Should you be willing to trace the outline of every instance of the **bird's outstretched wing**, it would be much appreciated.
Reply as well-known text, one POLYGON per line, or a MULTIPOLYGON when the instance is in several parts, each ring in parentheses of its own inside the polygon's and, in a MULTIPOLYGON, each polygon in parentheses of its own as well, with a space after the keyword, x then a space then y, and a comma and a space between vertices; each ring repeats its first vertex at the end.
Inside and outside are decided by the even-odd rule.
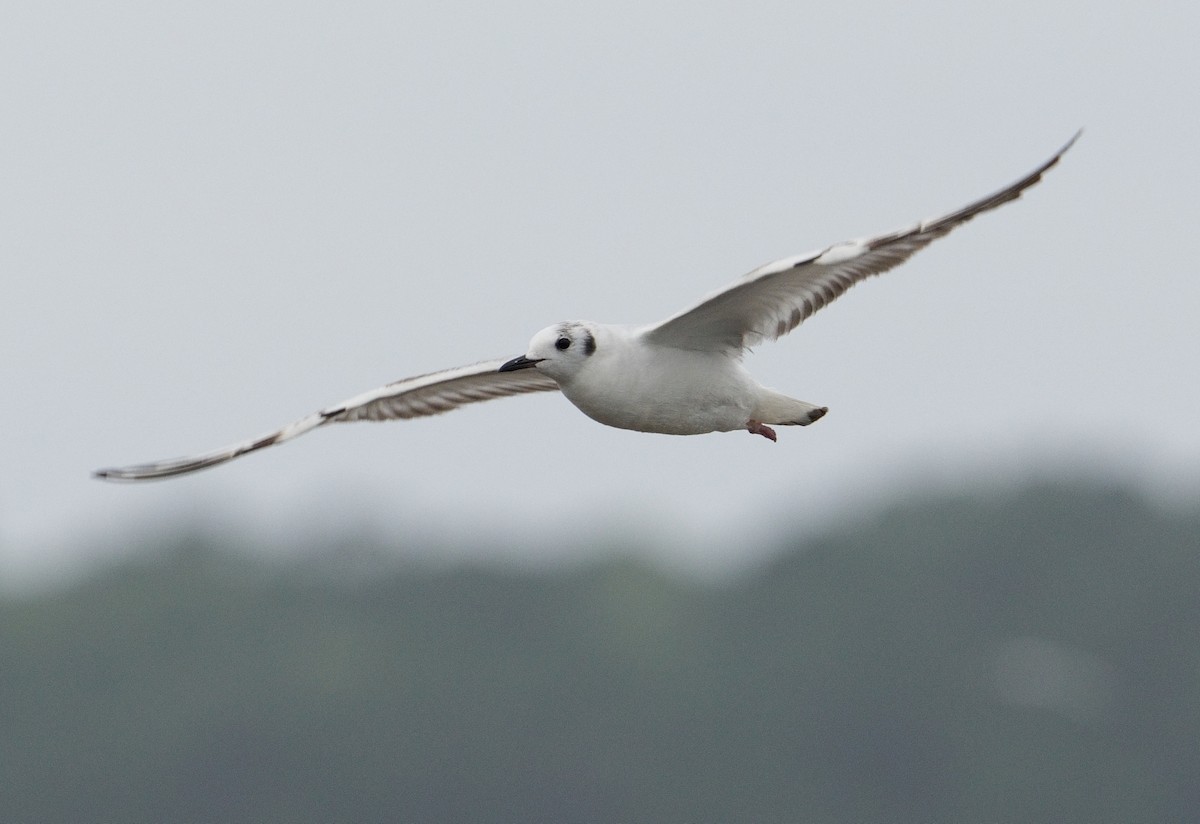
POLYGON ((349 421, 377 421, 421 417, 443 413, 464 405, 517 394, 555 390, 559 388, 553 379, 533 369, 504 372, 497 371, 504 361, 494 360, 401 380, 352 398, 303 418, 268 434, 201 455, 133 466, 96 470, 94 476, 111 480, 142 480, 170 477, 217 465, 253 451, 284 442, 327 423, 349 421))
POLYGON ((725 289, 709 296, 698 304, 642 332, 646 341, 669 347, 736 354, 760 342, 781 337, 857 283, 899 265, 921 249, 977 215, 1015 199, 1040 179, 1078 139, 1081 131, 1048 160, 1026 176, 1004 188, 955 211, 894 232, 833 245, 822 250, 776 261, 755 269, 725 289))

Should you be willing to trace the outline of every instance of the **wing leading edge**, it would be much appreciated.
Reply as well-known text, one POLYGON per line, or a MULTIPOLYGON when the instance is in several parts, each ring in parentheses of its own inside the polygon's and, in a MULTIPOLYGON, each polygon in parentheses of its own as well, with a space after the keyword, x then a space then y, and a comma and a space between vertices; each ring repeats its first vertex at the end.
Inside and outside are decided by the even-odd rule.
POLYGON ((778 260, 755 269, 725 289, 712 294, 689 309, 643 331, 644 338, 656 344, 686 349, 719 350, 736 354, 762 341, 780 338, 863 279, 883 273, 909 259, 916 252, 978 215, 1020 197, 1023 192, 1041 180, 1080 136, 1082 129, 1048 160, 1016 182, 948 214, 878 236, 839 243, 811 253, 778 260))
POLYGON ((331 422, 374 421, 416 418, 444 413, 465 405, 518 394, 556 390, 558 386, 552 379, 534 370, 499 373, 503 360, 492 360, 457 368, 400 380, 314 413, 270 433, 200 455, 124 467, 97 470, 93 475, 101 479, 128 481, 166 478, 212 467, 266 447, 282 443, 331 422))

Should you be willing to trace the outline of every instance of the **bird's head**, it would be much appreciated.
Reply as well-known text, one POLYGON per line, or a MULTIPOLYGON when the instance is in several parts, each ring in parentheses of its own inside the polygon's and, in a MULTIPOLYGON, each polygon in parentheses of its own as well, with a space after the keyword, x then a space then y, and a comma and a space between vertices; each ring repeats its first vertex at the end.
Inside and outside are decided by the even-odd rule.
POLYGON ((503 372, 535 367, 559 382, 568 381, 577 374, 596 352, 598 332, 596 325, 585 321, 568 321, 540 330, 531 340, 526 354, 506 362, 499 371, 503 372))

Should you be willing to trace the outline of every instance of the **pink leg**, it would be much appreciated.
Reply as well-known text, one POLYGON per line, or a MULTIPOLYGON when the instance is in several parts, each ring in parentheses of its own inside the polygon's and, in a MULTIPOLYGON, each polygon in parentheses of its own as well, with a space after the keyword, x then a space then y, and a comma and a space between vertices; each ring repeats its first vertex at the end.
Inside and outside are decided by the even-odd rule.
POLYGON ((769 439, 773 442, 777 441, 776 432, 770 427, 758 421, 752 419, 748 421, 747 428, 751 434, 757 434, 769 439))

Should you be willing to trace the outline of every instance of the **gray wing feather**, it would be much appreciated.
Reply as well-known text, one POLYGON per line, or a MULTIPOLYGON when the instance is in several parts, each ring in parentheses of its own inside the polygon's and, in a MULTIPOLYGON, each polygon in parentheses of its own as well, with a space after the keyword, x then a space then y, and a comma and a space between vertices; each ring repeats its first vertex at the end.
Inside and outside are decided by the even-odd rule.
POLYGON ((726 289, 712 294, 694 306, 642 332, 646 339, 657 344, 678 348, 737 353, 760 342, 780 338, 863 279, 883 273, 909 259, 913 254, 977 215, 1015 199, 1040 179, 1078 139, 1080 131, 1046 162, 1016 182, 955 211, 894 232, 834 245, 821 250, 769 263, 749 273, 726 289))
POLYGON ((220 464, 254 451, 286 441, 331 422, 394 420, 436 415, 469 404, 517 394, 555 390, 559 388, 552 379, 534 369, 498 372, 504 360, 494 360, 401 380, 314 413, 273 432, 200 455, 126 467, 97 470, 94 475, 102 479, 131 481, 164 478, 188 473, 220 464))

